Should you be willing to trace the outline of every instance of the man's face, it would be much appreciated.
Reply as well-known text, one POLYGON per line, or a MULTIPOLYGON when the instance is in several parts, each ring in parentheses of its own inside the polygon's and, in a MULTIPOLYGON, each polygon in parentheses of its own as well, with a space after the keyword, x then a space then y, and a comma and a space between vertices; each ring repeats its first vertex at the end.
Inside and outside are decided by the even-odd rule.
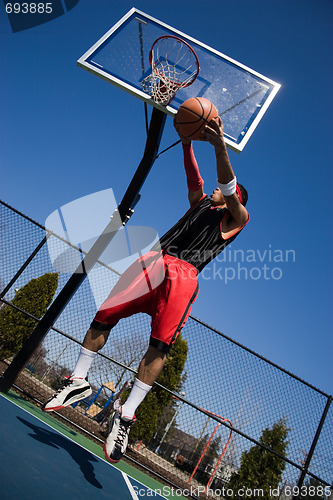
POLYGON ((220 206, 225 204, 225 200, 223 195, 220 189, 218 188, 216 188, 213 192, 210 198, 212 202, 213 206, 220 206))

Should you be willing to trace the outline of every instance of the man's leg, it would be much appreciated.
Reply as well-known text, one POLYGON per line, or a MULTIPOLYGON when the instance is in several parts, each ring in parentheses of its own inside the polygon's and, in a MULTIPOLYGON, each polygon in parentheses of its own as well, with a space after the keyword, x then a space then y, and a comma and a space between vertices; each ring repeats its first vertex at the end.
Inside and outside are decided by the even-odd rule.
POLYGON ((138 375, 135 381, 132 389, 125 403, 122 407, 122 417, 125 417, 129 419, 133 419, 136 409, 143 400, 153 385, 164 366, 166 359, 166 354, 150 345, 139 366, 138 375))
POLYGON ((104 451, 107 458, 112 462, 118 462, 122 457, 126 450, 128 442, 128 437, 131 425, 135 422, 135 418, 134 414, 137 408, 145 398, 164 366, 167 354, 150 345, 139 366, 138 376, 134 383, 131 391, 124 405, 114 415, 110 423, 110 431, 104 447, 104 451))
POLYGON ((70 376, 63 385, 45 404, 43 410, 46 411, 53 411, 62 409, 91 395, 92 391, 90 385, 86 379, 89 370, 95 358, 97 353, 105 344, 108 338, 111 328, 112 327, 108 327, 102 330, 93 328, 89 329, 84 339, 75 368, 70 376))
POLYGON ((109 435, 104 446, 105 455, 111 462, 119 462, 126 450, 130 428, 135 420, 134 412, 145 397, 161 371, 166 361, 166 354, 175 340, 180 330, 184 325, 190 313, 191 306, 196 298, 198 292, 197 271, 193 266, 178 259, 173 259, 169 256, 165 256, 169 264, 167 277, 152 297, 150 313, 152 317, 152 326, 150 342, 150 346, 140 364, 138 375, 131 392, 125 404, 114 415, 110 423, 109 435))
POLYGON ((87 332, 83 341, 82 346, 88 350, 96 352, 103 348, 109 336, 112 327, 107 327, 103 330, 94 328, 91 327, 87 332))
POLYGON ((147 384, 152 386, 155 381, 162 370, 165 364, 166 358, 166 353, 163 352, 152 346, 149 347, 141 362, 139 366, 138 375, 138 379, 147 384))
POLYGON ((108 327, 102 330, 91 327, 86 333, 76 365, 70 377, 71 378, 78 378, 85 379, 98 351, 103 348, 107 340, 111 330, 111 327, 108 327))

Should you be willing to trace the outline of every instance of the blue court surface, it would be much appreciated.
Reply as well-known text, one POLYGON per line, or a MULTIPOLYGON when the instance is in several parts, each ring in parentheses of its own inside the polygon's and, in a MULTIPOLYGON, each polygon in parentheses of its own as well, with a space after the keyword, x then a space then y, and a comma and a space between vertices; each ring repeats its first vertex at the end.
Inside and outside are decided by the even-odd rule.
MULTIPOLYGON (((8 398, 0 395, 1 424, 0 429, 1 442, 0 447, 0 496, 2 500, 13 499, 27 500, 38 499, 58 500, 101 499, 133 500, 151 498, 161 499, 166 498, 157 492, 163 492, 163 485, 156 482, 152 489, 145 485, 76 442, 86 439, 58 422, 48 414, 46 418, 50 421, 51 425, 38 418, 38 412, 43 413, 37 408, 30 412, 26 402, 27 410, 16 404, 15 399, 19 402, 20 398, 15 395, 8 398), (63 427, 64 433, 55 429, 63 427), (73 439, 64 434, 72 435, 73 439), (55 422, 54 428, 51 421, 55 422)), ((149 485, 154 480, 146 476, 149 485)), ((98 446, 90 442, 89 448, 98 446)), ((127 468, 125 463, 122 469, 127 468)))

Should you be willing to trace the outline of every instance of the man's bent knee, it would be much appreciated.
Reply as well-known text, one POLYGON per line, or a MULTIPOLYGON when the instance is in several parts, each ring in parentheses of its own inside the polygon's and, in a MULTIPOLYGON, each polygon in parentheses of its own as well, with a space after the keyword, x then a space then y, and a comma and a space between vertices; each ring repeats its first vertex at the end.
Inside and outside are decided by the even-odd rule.
POLYGON ((169 351, 172 346, 172 344, 170 344, 170 345, 158 339, 151 337, 150 336, 150 340, 149 345, 159 351, 165 354, 168 354, 169 351))

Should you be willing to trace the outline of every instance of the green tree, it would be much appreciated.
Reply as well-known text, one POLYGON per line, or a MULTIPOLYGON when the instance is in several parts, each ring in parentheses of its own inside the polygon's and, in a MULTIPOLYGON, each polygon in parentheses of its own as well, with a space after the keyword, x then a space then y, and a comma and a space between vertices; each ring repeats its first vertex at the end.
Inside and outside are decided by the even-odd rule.
MULTIPOLYGON (((270 498, 269 492, 274 488, 277 488, 281 481, 286 462, 272 453, 257 445, 255 445, 248 451, 243 452, 241 459, 241 466, 238 472, 233 474, 228 484, 228 488, 232 489, 234 493, 233 498, 239 498, 237 492, 245 488, 253 490, 260 490, 260 494, 258 494, 258 498, 266 499, 270 498)), ((286 424, 286 419, 282 418, 270 428, 266 428, 262 433, 259 442, 277 452, 283 456, 286 456, 286 450, 288 443, 286 440, 289 430, 286 424)))
MULTIPOLYGON (((144 400, 138 408, 136 412, 137 420, 131 431, 130 438, 132 441, 137 440, 143 440, 148 443, 155 433, 158 426, 159 419, 165 408, 169 405, 173 398, 171 394, 157 386, 155 384, 144 400)), ((166 362, 164 368, 157 379, 157 382, 172 391, 181 391, 182 374, 186 360, 188 351, 187 341, 183 339, 180 332, 169 354, 166 362)))
MULTIPOLYGON (((11 356, 19 350, 35 328, 37 321, 8 305, 0 311, 0 360, 11 356)), ((11 303, 14 305, 40 319, 45 313, 52 301, 58 286, 58 273, 47 273, 39 277, 30 281, 17 292, 11 303)))

